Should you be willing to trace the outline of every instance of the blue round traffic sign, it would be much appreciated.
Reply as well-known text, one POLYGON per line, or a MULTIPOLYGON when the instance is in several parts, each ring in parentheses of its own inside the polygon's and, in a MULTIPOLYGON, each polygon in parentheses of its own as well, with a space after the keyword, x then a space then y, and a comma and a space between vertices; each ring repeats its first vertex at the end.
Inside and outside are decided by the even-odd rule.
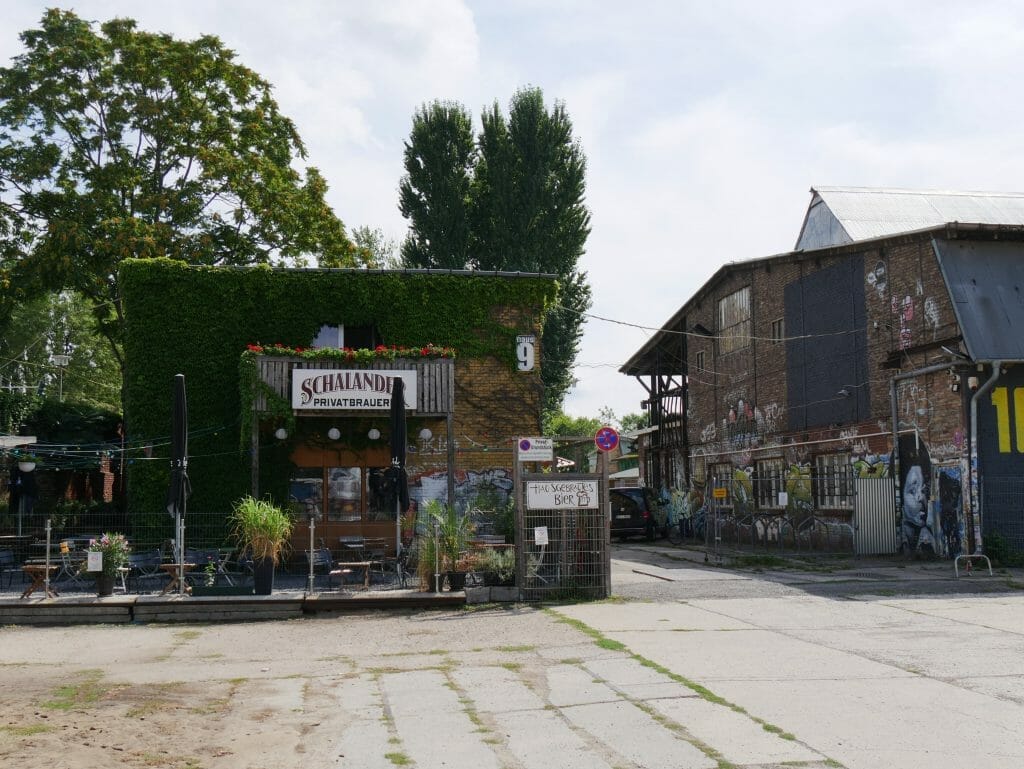
POLYGON ((595 436, 595 444, 599 450, 607 452, 611 451, 619 444, 619 436, 617 432, 613 427, 605 426, 599 429, 595 436))

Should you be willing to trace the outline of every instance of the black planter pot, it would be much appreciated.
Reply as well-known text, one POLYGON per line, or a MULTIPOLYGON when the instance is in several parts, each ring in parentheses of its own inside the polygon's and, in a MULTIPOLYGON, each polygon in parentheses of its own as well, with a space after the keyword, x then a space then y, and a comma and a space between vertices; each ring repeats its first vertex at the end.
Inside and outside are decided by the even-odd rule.
POLYGON ((450 591, 461 591, 465 589, 466 576, 466 572, 448 572, 447 576, 449 588, 450 591))
POLYGON ((254 583, 254 595, 270 595, 273 589, 275 565, 272 558, 264 558, 260 559, 254 559, 253 565, 254 583))
POLYGON ((95 579, 98 596, 109 596, 113 594, 116 576, 112 574, 105 574, 101 572, 97 574, 95 579))

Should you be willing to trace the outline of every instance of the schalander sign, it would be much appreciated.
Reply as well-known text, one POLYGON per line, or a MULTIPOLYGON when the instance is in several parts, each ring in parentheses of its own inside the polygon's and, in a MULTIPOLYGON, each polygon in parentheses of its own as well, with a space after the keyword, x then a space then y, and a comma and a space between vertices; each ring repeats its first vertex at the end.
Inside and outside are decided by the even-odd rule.
POLYGON ((417 377, 415 371, 333 369, 329 370, 309 369, 292 369, 292 409, 323 410, 327 409, 387 411, 390 407, 393 383, 396 378, 404 380, 404 399, 407 410, 415 409, 417 401, 417 377))

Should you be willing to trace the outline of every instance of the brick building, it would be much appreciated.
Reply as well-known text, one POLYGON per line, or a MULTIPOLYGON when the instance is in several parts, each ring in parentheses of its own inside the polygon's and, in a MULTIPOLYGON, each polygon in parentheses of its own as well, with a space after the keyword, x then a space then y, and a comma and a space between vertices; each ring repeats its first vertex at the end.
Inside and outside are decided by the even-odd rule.
POLYGON ((813 517, 855 530, 872 515, 890 529, 892 547, 951 554, 977 549, 984 535, 998 535, 1012 547, 1024 549, 1024 341, 1020 339, 1024 310, 1024 194, 939 193, 851 188, 816 188, 793 252, 725 265, 716 272, 620 370, 644 384, 653 427, 639 450, 646 484, 684 493, 684 514, 703 504, 708 483, 727 488, 725 511, 793 519, 813 517), (883 477, 881 502, 895 503, 893 513, 866 510, 868 488, 858 481, 883 477))

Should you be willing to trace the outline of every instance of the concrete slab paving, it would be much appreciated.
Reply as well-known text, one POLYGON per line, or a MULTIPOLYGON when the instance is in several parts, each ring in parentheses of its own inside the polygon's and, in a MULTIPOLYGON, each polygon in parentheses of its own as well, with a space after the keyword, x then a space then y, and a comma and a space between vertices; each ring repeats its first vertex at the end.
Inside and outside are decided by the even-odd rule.
POLYGON ((503 717, 501 724, 508 750, 524 769, 552 769, 557 766, 561 769, 613 769, 613 764, 597 752, 568 726, 560 714, 543 710, 510 713, 503 717))
POLYGON ((728 707, 695 697, 657 700, 648 703, 658 712, 675 722, 684 726, 688 732, 706 744, 714 746, 728 762, 739 765, 753 764, 758 765, 792 762, 807 762, 824 760, 824 756, 793 740, 784 739, 777 734, 766 731, 763 726, 746 715, 735 711, 728 707))
POLYGON ((596 604, 558 607, 558 613, 576 619, 586 616, 588 624, 594 623, 605 632, 612 630, 655 630, 659 631, 722 630, 751 630, 756 626, 744 620, 731 617, 724 613, 706 609, 699 605, 679 602, 651 603, 639 602, 614 604, 596 604))
POLYGON ((574 665, 553 665, 547 669, 546 676, 549 689, 547 696, 548 702, 557 707, 589 703, 617 701, 620 697, 615 691, 605 684, 594 679, 594 675, 574 665))
POLYGON ((446 686, 447 680, 441 671, 424 670, 382 675, 381 688, 404 752, 415 757, 417 764, 430 767, 445 767, 449 769, 498 769, 499 763, 493 751, 484 743, 482 735, 465 711, 456 692, 446 686))
POLYGON ((998 594, 996 595, 973 595, 967 598, 939 600, 935 599, 891 599, 884 601, 887 605, 910 612, 919 617, 926 616, 1000 630, 1024 636, 1024 595, 1017 594, 1011 595, 998 594))
POLYGON ((718 763, 692 744, 658 722, 634 704, 623 701, 576 706, 564 708, 562 712, 569 721, 578 726, 641 769, 712 769, 718 763))
POLYGON ((702 599, 689 602, 694 608, 764 629, 791 629, 810 628, 841 629, 895 627, 905 626, 913 619, 917 627, 938 627, 946 624, 944 620, 922 616, 918 619, 911 617, 902 607, 886 603, 853 601, 806 595, 778 597, 771 602, 771 611, 767 611, 764 599, 736 599, 730 600, 702 599))
POLYGON ((337 767, 352 767, 357 765, 373 769, 394 769, 395 764, 386 756, 390 753, 398 753, 401 749, 390 742, 391 734, 384 710, 380 691, 375 680, 368 676, 340 680, 332 690, 336 696, 340 712, 344 714, 340 730, 329 765, 337 767))
POLYGON ((1024 766, 1024 709, 928 678, 894 678, 883 686, 869 680, 716 681, 709 683, 717 694, 778 726, 850 769, 960 769, 969 765, 1009 769, 1024 766))
POLYGON ((712 631, 692 633, 654 632, 609 632, 610 637, 625 644, 630 650, 690 679, 697 672, 702 681, 731 680, 786 680, 793 677, 827 680, 837 677, 883 680, 914 674, 884 664, 767 631, 753 630, 732 632, 712 631))
POLYGON ((467 692, 479 711, 490 713, 505 713, 523 710, 539 710, 544 708, 546 703, 522 681, 517 672, 500 667, 471 667, 454 670, 452 675, 458 686, 467 692))

